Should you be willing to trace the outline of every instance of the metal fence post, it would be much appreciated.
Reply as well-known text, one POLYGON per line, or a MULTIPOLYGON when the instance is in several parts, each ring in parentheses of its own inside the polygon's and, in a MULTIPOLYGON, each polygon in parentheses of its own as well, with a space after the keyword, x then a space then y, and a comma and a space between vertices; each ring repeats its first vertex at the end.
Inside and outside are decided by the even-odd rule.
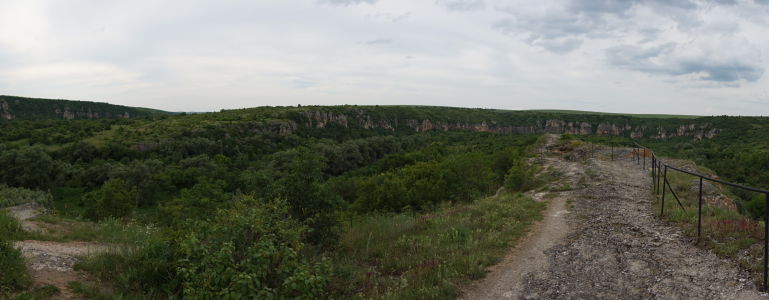
POLYGON ((661 186, 660 181, 661 181, 662 169, 663 164, 660 160, 658 163, 657 173, 658 171, 657 178, 657 194, 660 194, 660 190, 661 186))
POLYGON ((703 190, 703 179, 704 178, 700 177, 699 184, 699 190, 698 211, 698 229, 697 233, 698 239, 698 243, 699 243, 701 236, 701 224, 702 212, 702 208, 703 196, 702 198, 703 190))
POLYGON ((648 150, 644 149, 643 150, 643 169, 646 170, 646 151, 648 150))
POLYGON ((612 141, 611 146, 611 160, 614 161, 614 144, 612 141))
POLYGON ((667 182, 667 176, 666 178, 667 172, 667 166, 665 166, 662 185, 663 184, 662 190, 661 207, 661 216, 665 215, 664 214, 664 207, 666 192, 665 186, 664 186, 667 182))
POLYGON ((656 196, 656 176, 655 171, 656 173, 655 161, 655 157, 656 156, 652 155, 652 164, 651 162, 652 168, 652 176, 653 186, 653 190, 655 193, 656 196))

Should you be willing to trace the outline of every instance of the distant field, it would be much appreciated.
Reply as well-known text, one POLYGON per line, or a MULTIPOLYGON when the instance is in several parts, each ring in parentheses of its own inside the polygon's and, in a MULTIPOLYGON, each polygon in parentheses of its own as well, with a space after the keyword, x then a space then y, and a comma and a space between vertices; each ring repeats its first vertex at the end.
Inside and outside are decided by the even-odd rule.
POLYGON ((657 114, 637 114, 617 113, 595 112, 588 111, 568 110, 560 110, 554 109, 552 110, 524 110, 531 112, 554 113, 572 114, 593 115, 607 115, 630 116, 640 118, 661 118, 690 119, 694 119, 703 117, 704 116, 690 115, 679 115, 657 114))

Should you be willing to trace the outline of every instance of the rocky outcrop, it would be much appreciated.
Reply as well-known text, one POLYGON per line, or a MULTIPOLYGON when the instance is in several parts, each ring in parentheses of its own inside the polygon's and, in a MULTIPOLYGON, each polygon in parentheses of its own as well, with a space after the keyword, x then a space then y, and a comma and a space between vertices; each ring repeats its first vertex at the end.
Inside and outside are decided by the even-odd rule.
POLYGON ((59 116, 66 120, 83 119, 90 119, 113 118, 130 119, 131 115, 128 111, 121 113, 115 114, 108 112, 95 112, 90 109, 86 110, 79 111, 75 111, 71 110, 68 106, 64 106, 63 110, 58 108, 54 109, 54 113, 59 116))
POLYGON ((681 125, 674 130, 669 132, 662 128, 657 128, 657 133, 650 138, 659 139, 665 139, 673 137, 684 137, 688 136, 692 137, 696 140, 701 140, 704 138, 711 139, 717 135, 720 130, 716 128, 710 128, 708 124, 688 124, 684 125, 681 125))
POLYGON ((10 110, 9 104, 7 102, 3 101, 4 102, 0 102, 0 109, 1 109, 0 113, 0 117, 5 120, 10 120, 14 119, 14 117, 10 110))

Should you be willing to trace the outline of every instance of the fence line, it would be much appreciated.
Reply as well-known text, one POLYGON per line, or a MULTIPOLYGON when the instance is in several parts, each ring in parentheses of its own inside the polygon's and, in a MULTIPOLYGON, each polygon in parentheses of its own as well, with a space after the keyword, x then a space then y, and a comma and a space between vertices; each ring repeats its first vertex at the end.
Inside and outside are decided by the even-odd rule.
MULTIPOLYGON (((763 281, 763 291, 769 291, 769 275, 769 190, 760 189, 726 181, 676 167, 663 162, 652 150, 635 142, 632 153, 634 161, 646 171, 646 157, 651 152, 651 161, 653 189, 656 198, 661 193, 660 216, 664 216, 664 207, 666 196, 666 190, 670 191, 683 211, 685 209, 678 196, 673 189, 667 177, 668 170, 676 171, 698 177, 699 181, 698 215, 697 220, 697 242, 699 243, 701 236, 702 206, 703 200, 703 181, 710 181, 753 192, 761 193, 765 196, 764 219, 764 234, 763 281)), ((612 157, 613 155, 613 144, 612 146, 612 157)))

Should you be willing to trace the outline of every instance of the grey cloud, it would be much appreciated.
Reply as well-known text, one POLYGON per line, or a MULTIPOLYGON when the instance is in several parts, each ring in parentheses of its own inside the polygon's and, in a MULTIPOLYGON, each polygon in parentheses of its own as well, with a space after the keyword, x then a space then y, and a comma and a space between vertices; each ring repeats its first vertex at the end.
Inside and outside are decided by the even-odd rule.
POLYGON ((382 19, 395 23, 405 20, 411 17, 412 13, 410 12, 406 12, 401 14, 383 13, 377 13, 365 16, 368 18, 373 18, 382 19))
POLYGON ((623 14, 629 10, 634 5, 636 1, 600 0, 573 0, 568 5, 569 9, 574 12, 582 13, 595 14, 607 13, 612 14, 623 14))
POLYGON ((392 43, 392 39, 386 38, 378 38, 380 39, 376 39, 365 41, 364 44, 369 45, 388 44, 392 43))
POLYGON ((541 47, 547 50, 552 52, 561 54, 570 52, 579 48, 583 44, 584 40, 579 38, 562 38, 558 39, 552 39, 540 40, 533 43, 533 44, 541 47))
POLYGON ((756 81, 762 77, 764 71, 762 67, 744 62, 738 62, 735 64, 715 64, 704 61, 691 61, 682 63, 682 72, 689 73, 702 73, 706 74, 701 78, 704 80, 723 82, 732 82, 740 80, 752 81, 756 81))
POLYGON ((759 80, 763 75, 764 67, 744 55, 736 55, 725 58, 719 55, 698 53, 694 55, 687 54, 684 46, 670 43, 661 46, 645 48, 629 45, 622 45, 609 48, 606 52, 609 63, 623 68, 648 73, 676 76, 687 75, 694 75, 703 80, 731 84, 735 84, 741 80, 753 82, 759 80))
POLYGON ((319 3, 334 5, 344 6, 355 5, 364 3, 369 4, 373 4, 377 2, 379 0, 319 0, 319 3))
POLYGON ((481 9, 485 6, 483 0, 438 0, 435 2, 439 4, 450 10, 455 11, 473 11, 481 9))
POLYGON ((737 3, 737 1, 735 0, 713 0, 714 2, 725 5, 736 5, 737 3))
POLYGON ((596 24, 593 19, 557 11, 550 11, 544 15, 531 17, 527 16, 519 16, 516 18, 509 18, 500 20, 494 23, 492 27, 501 32, 510 35, 522 35, 524 40, 531 45, 541 47, 552 52, 559 53, 564 53, 572 51, 578 48, 582 43, 585 36, 593 31, 602 24, 596 24))
MULTIPOLYGON (((585 40, 609 38, 619 36, 626 36, 628 32, 636 31, 642 38, 644 43, 653 42, 663 30, 654 27, 636 28, 635 24, 644 24, 627 21, 635 17, 634 8, 641 6, 648 7, 656 13, 675 21, 679 29, 688 30, 702 25, 702 21, 697 12, 698 4, 689 0, 570 0, 559 9, 549 9, 539 15, 518 13, 518 9, 510 7, 503 7, 497 9, 512 16, 498 21, 493 24, 493 28, 506 34, 519 36, 530 45, 537 46, 556 53, 564 53, 578 49, 585 40)), ((717 29, 727 31, 733 28, 725 26, 717 29)))

